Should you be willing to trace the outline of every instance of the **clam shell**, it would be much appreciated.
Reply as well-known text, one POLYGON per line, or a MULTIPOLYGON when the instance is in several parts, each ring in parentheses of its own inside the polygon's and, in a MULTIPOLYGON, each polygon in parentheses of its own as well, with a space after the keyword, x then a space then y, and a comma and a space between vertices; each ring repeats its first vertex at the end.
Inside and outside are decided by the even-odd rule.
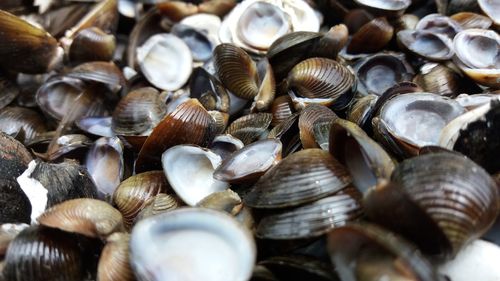
POLYGON ((163 171, 152 171, 135 175, 123 181, 114 192, 113 197, 113 202, 117 209, 122 213, 125 226, 130 229, 140 211, 145 208, 147 201, 160 193, 166 193, 169 188, 169 186, 164 174, 163 171))
POLYGON ((126 233, 115 233, 107 238, 107 242, 100 256, 97 272, 97 279, 101 281, 132 281, 136 280, 129 261, 129 245, 130 235, 126 233))
POLYGON ((241 210, 242 206, 242 201, 237 193, 229 189, 217 192, 216 192, 209 195, 196 204, 197 207, 206 208, 225 212, 232 215, 236 215, 241 210))
POLYGON ((84 276, 83 257, 75 236, 56 229, 47 228, 42 226, 32 226, 21 232, 11 243, 7 252, 3 272, 6 280, 26 281, 39 280, 70 281, 82 280, 84 276))
POLYGON ((305 149, 290 155, 284 159, 271 169, 267 171, 244 197, 245 204, 251 207, 258 208, 281 208, 295 206, 322 198, 341 190, 351 183, 351 177, 345 168, 326 151, 318 149, 305 149))
POLYGON ((214 62, 216 71, 221 81, 226 87, 230 91, 237 96, 246 99, 253 99, 258 93, 259 89, 257 83, 258 79, 257 68, 255 63, 247 53, 242 49, 230 44, 220 44, 215 48, 213 56, 214 56, 214 62))
POLYGON ((454 20, 450 17, 439 14, 429 14, 421 19, 416 26, 415 29, 420 30, 425 30, 430 31, 448 36, 452 40, 456 34, 462 30, 462 28, 459 23, 454 20))
POLYGON ((113 57, 116 46, 116 41, 114 36, 106 33, 96 27, 90 27, 90 28, 82 30, 75 36, 69 50, 69 57, 72 62, 99 61, 110 61, 113 57))
POLYGON ((145 88, 140 88, 130 92, 124 97, 120 101, 115 108, 112 119, 112 129, 115 134, 122 135, 148 135, 158 123, 162 120, 166 113, 167 109, 166 105, 162 100, 158 91, 150 86, 145 88))
POLYGON ((215 77, 209 73, 202 67, 199 67, 194 70, 189 83, 190 95, 193 98, 197 98, 207 110, 216 110, 227 113, 229 111, 230 101, 229 95, 224 87, 220 81, 215 77))
POLYGON ((337 193, 309 204, 264 217, 259 223, 255 234, 260 238, 282 240, 311 238, 318 237, 337 227, 342 226, 349 222, 357 219, 362 216, 361 195, 354 187, 349 187, 337 193))
MULTIPOLYGON (((29 225, 28 224, 20 223, 16 224, 6 223, 0 225, 0 257, 4 257, 10 243, 20 232, 29 227, 29 225)), ((2 269, 0 269, 1 273, 2 269)))
POLYGON ((424 58, 435 61, 442 61, 447 60, 453 57, 454 53, 452 42, 446 35, 435 33, 431 31, 421 30, 402 30, 397 33, 397 39, 406 49, 415 54, 424 58))
POLYGON ((378 99, 377 95, 371 95, 371 94, 356 100, 351 106, 347 112, 346 120, 350 121, 356 124, 364 130, 370 133, 371 129, 371 120, 372 116, 375 106, 375 104, 378 99))
POLYGON ((154 129, 142 147, 136 162, 135 167, 136 173, 159 167, 160 154, 170 147, 180 144, 193 144, 205 146, 213 139, 215 132, 215 121, 196 99, 190 99, 177 107, 175 111, 166 116, 154 129))
POLYGON ((9 105, 12 101, 16 99, 20 92, 20 90, 16 83, 14 83, 8 79, 1 76, 0 77, 0 91, 2 94, 0 97, 0 110, 9 105))
POLYGON ((38 222, 42 225, 60 229, 69 232, 73 232, 85 235, 91 237, 99 237, 103 238, 107 237, 113 233, 124 229, 123 220, 121 213, 106 202, 94 199, 86 199, 77 199, 69 200, 54 206, 49 209, 38 218, 38 222))
POLYGON ((357 32, 353 35, 351 40, 347 46, 347 52, 352 54, 367 53, 374 53, 380 50, 386 46, 392 38, 394 33, 394 29, 385 18, 375 18, 361 27, 357 32))
POLYGON ((335 280, 337 277, 330 263, 326 262, 314 257, 303 255, 290 254, 292 255, 274 256, 259 262, 259 266, 264 266, 272 272, 278 279, 270 279, 273 280, 289 280, 295 278, 302 280, 309 280, 322 281, 335 280))
POLYGON ((338 118, 336 114, 331 110, 325 106, 312 104, 305 107, 300 113, 298 124, 300 132, 300 139, 302 143, 302 147, 306 149, 309 148, 318 148, 314 135, 314 124, 321 122, 326 122, 334 120, 338 118))
POLYGON ((229 134, 241 140, 245 145, 253 142, 259 139, 265 138, 267 134, 267 129, 271 122, 272 118, 272 114, 268 113, 256 113, 246 115, 237 119, 230 124, 226 130, 226 134, 229 134))
POLYGON ((411 5, 412 1, 408 0, 354 0, 355 3, 366 9, 370 12, 376 15, 385 16, 392 18, 394 18, 402 15, 409 6, 411 5))
POLYGON ((273 115, 273 118, 271 124, 273 126, 275 126, 287 119, 288 117, 292 115, 294 110, 291 98, 287 95, 283 95, 285 96, 279 96, 275 98, 271 106, 271 111, 273 115))
POLYGON ((453 15, 450 18, 454 20, 460 24, 461 25, 463 29, 471 29, 475 28, 482 29, 488 29, 492 24, 492 20, 487 17, 483 15, 471 12, 461 12, 453 15))
POLYGON ((74 38, 78 32, 84 29, 91 27, 96 27, 100 29, 106 33, 114 33, 117 27, 119 17, 118 6, 118 0, 104 0, 95 4, 84 17, 82 17, 76 25, 69 30, 66 31, 65 36, 67 38, 74 38))
POLYGON ((46 122, 42 116, 35 111, 27 108, 21 107, 6 107, 0 110, 0 131, 12 135, 21 140, 25 143, 29 143, 41 134, 47 131, 46 122))
POLYGON ((110 87, 113 91, 117 91, 126 85, 126 80, 122 72, 115 63, 111 62, 94 61, 90 62, 83 63, 73 68, 70 72, 65 75, 68 77, 70 77, 83 80, 84 81, 101 83, 110 87))
POLYGON ((173 26, 171 30, 171 34, 175 35, 184 41, 191 51, 192 56, 193 60, 198 61, 205 61, 209 60, 212 56, 212 52, 215 47, 215 43, 211 41, 209 37, 205 33, 190 26, 185 25, 178 23, 173 26))
POLYGON ((499 3, 495 1, 485 0, 478 0, 477 2, 482 11, 492 20, 497 27, 500 26, 500 16, 498 13, 498 11, 500 7, 499 3))
POLYGON ((244 147, 244 144, 238 139, 228 134, 223 134, 225 135, 220 135, 216 136, 210 145, 209 148, 211 151, 221 156, 222 160, 226 159, 226 158, 234 152, 244 147))
POLYGON ((299 119, 299 113, 294 113, 282 122, 274 127, 268 134, 268 138, 275 138, 281 141, 283 147, 282 152, 282 156, 286 157, 290 154, 295 152, 301 149, 300 130, 298 125, 299 119))
POLYGON ((300 96, 312 99, 333 99, 334 107, 341 107, 345 106, 350 102, 349 93, 354 85, 355 79, 354 74, 346 67, 336 61, 324 58, 312 58, 303 61, 296 65, 288 75, 287 79, 289 88, 295 90, 300 96))
POLYGON ((136 217, 136 222, 137 222, 145 218, 166 212, 171 211, 183 206, 183 201, 173 194, 168 194, 160 193, 155 196, 147 200, 143 209, 139 213, 136 217))

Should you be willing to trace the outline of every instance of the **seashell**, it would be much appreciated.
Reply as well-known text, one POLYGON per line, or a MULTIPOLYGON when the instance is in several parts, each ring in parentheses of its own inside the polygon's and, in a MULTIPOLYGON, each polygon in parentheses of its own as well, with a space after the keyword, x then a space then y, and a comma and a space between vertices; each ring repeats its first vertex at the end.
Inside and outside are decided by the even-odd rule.
POLYGON ((206 208, 215 210, 225 212, 234 216, 239 213, 242 207, 242 201, 238 194, 233 191, 227 188, 226 190, 213 193, 204 198, 196 204, 197 207, 206 208))
POLYGON ((2 41, 0 44, 0 66, 11 71, 34 74, 48 72, 58 67, 62 62, 63 52, 62 48, 59 48, 56 40, 48 33, 44 30, 34 26, 22 19, 0 9, 0 31, 2 34, 2 41))
MULTIPOLYGON (((189 26, 205 34, 213 44, 217 45, 221 43, 220 42, 218 34, 221 24, 221 18, 213 14, 205 13, 201 12, 196 14, 182 19, 179 23, 184 25, 189 26)), ((219 3, 227 3, 232 2, 232 0, 220 0, 219 3)), ((200 6, 204 4, 202 2, 199 6, 201 10, 200 6)))
POLYGON ((184 205, 181 199, 179 199, 175 194, 169 194, 159 193, 146 201, 144 207, 138 214, 136 217, 135 223, 145 218, 157 215, 166 212, 174 210, 184 205))
POLYGON ((16 140, 10 136, 0 131, 0 147, 3 147, 0 150, 0 174, 2 178, 15 180, 19 176, 25 171, 29 164, 33 159, 33 157, 23 144, 16 140))
POLYGON ((74 38, 69 49, 69 55, 70 61, 75 62, 105 61, 110 61, 113 57, 116 47, 116 41, 114 36, 106 33, 96 27, 92 27, 90 28, 81 30, 74 38))
POLYGON ((224 135, 219 135, 215 137, 211 144, 210 143, 209 149, 216 154, 220 156, 223 161, 233 153, 243 148, 244 144, 238 139, 228 134, 222 134, 224 135))
POLYGON ((274 256, 259 262, 260 265, 270 270, 269 274, 275 275, 278 279, 264 279, 267 280, 289 280, 294 278, 298 278, 301 280, 314 280, 319 281, 336 280, 337 276, 330 264, 319 259, 311 256, 291 254, 292 255, 274 256))
POLYGON ((468 111, 470 111, 488 103, 500 97, 493 93, 484 93, 482 94, 477 94, 471 95, 465 94, 461 94, 456 97, 455 98, 455 102, 456 101, 468 111))
POLYGON ((183 86, 188 80, 192 71, 192 57, 190 49, 181 39, 174 35, 165 33, 155 35, 149 38, 141 47, 137 48, 137 60, 143 73, 149 82, 159 89, 172 91, 177 90, 183 86))
POLYGON ((17 98, 20 92, 20 90, 18 86, 7 78, 0 76, 0 91, 2 94, 0 97, 0 110, 2 109, 8 105, 17 98))
POLYGON ((429 60, 438 61, 442 61, 450 59, 454 54, 452 43, 452 41, 445 35, 424 30, 402 30, 397 33, 398 41, 404 48, 417 55, 429 60))
POLYGON ((357 62, 354 68, 358 83, 357 90, 364 95, 371 94, 381 96, 386 90, 400 82, 411 80, 414 74, 413 70, 407 61, 404 55, 399 53, 378 53, 361 59, 357 62))
POLYGON ((120 233, 118 232, 111 235, 107 238, 107 242, 100 256, 97 272, 97 279, 101 281, 132 281, 136 280, 129 261, 129 245, 130 235, 126 233, 120 233))
MULTIPOLYGON (((29 225, 27 224, 21 223, 13 224, 9 223, 5 223, 0 225, 0 257, 3 257, 6 253, 7 250, 10 243, 20 232, 29 227, 29 225)), ((0 271, 2 271, 1 268, 0 271)))
POLYGON ((364 9, 358 8, 354 9, 352 9, 348 11, 348 12, 344 17, 343 22, 347 27, 350 34, 355 34, 362 26, 371 21, 374 17, 368 12, 364 9))
MULTIPOLYGON (((54 161, 63 159, 73 159, 80 160, 85 158, 84 156, 92 145, 93 141, 85 135, 77 134, 70 134, 68 135, 64 135, 57 138, 58 148, 52 151, 44 157, 46 157, 48 161, 54 161)), ((51 142, 53 137, 48 140, 47 146, 50 146, 50 140, 51 142)), ((30 146, 36 144, 32 142, 30 146)))
POLYGON ((267 135, 267 129, 271 122, 273 116, 269 113, 255 113, 253 114, 249 114, 239 118, 232 122, 226 130, 226 134, 229 134, 239 139, 246 145, 251 143, 259 139, 264 139, 267 135))
POLYGON ((190 97, 197 98, 204 107, 208 110, 217 110, 225 113, 229 111, 230 101, 229 96, 226 90, 219 80, 215 77, 209 73, 202 67, 199 67, 194 69, 189 83, 190 97))
POLYGON ((0 110, 0 131, 13 136, 19 136, 19 134, 23 134, 21 139, 24 143, 28 143, 37 137, 41 134, 47 131, 45 123, 46 122, 41 115, 34 111, 30 109, 22 107, 6 107, 0 110))
POLYGON ((92 27, 96 27, 109 34, 113 33, 117 28, 118 21, 119 17, 118 6, 118 0, 104 0, 97 3, 81 18, 77 24, 70 29, 66 31, 65 38, 73 39, 81 30, 86 29, 92 27))
POLYGON ((493 21, 494 25, 498 27, 500 24, 500 16, 498 15, 498 11, 500 7, 499 3, 495 1, 483 0, 478 0, 477 3, 483 12, 493 21))
POLYGON ((153 129, 165 116, 167 108, 158 91, 150 86, 145 88, 140 88, 130 92, 124 97, 120 101, 117 105, 113 113, 112 122, 112 129, 115 134, 122 135, 149 135, 153 129))
POLYGON ((163 170, 170 185, 179 197, 188 205, 193 206, 197 204, 202 199, 215 192, 224 190, 228 188, 230 184, 214 179, 213 176, 214 170, 219 166, 222 160, 218 155, 208 150, 197 146, 189 145, 179 145, 168 149, 163 153, 162 158, 163 170))
POLYGON ((298 122, 300 133, 300 138, 303 148, 318 148, 314 135, 314 128, 315 124, 322 122, 327 122, 332 121, 338 118, 338 117, 333 111, 328 108, 324 106, 312 104, 307 106, 300 112, 300 116, 298 122))
POLYGON ((282 122, 292 115, 294 110, 291 98, 287 95, 283 95, 285 96, 279 96, 275 98, 272 104, 271 109, 273 116, 271 123, 272 126, 275 126, 282 122))
POLYGON ((220 134, 224 132, 227 126, 227 124, 229 120, 229 114, 218 111, 208 111, 209 115, 214 119, 216 125, 215 126, 215 132, 216 134, 220 134))
POLYGON ((92 61, 94 62, 89 62, 83 63, 75 67, 69 72, 65 76, 80 79, 84 81, 101 83, 107 86, 114 92, 116 92, 126 85, 126 81, 124 76, 120 69, 112 62, 92 61))
POLYGON ((394 29, 385 18, 375 18, 364 25, 353 35, 351 40, 347 46, 347 52, 352 54, 367 53, 373 53, 378 51, 385 47, 389 42, 391 40, 394 33, 394 29), (377 36, 371 36, 375 34, 377 36))
POLYGON ((393 24, 396 33, 402 30, 408 29, 412 30, 415 29, 420 19, 419 17, 413 14, 403 14, 403 15, 396 19, 391 20, 391 24, 393 24))
POLYGON ((280 141, 275 139, 265 139, 252 143, 233 153, 221 163, 213 173, 213 177, 218 180, 233 183, 251 182, 257 179, 280 160, 281 160, 281 152, 282 146, 280 141))
POLYGON ((10 245, 5 258, 5 265, 3 272, 6 280, 19 281, 44 280, 65 281, 71 281, 82 280, 84 277, 84 258, 80 249, 78 241, 74 235, 55 229, 48 228, 41 226, 31 226, 17 235, 10 245))
POLYGON ((300 130, 298 124, 299 117, 299 113, 294 113, 289 117, 281 123, 274 127, 268 134, 268 138, 274 138, 280 140, 282 143, 283 148, 282 151, 282 156, 286 157, 290 154, 296 152, 302 148, 300 137, 300 130))
POLYGON ((106 117, 85 117, 78 120, 75 123, 76 126, 83 131, 91 135, 102 137, 108 137, 110 138, 116 136, 112 130, 112 116, 106 117))
POLYGON ((32 208, 30 202, 28 198, 19 185, 16 181, 9 179, 0 179, 0 202, 3 207, 0 211, 0 225, 8 223, 30 223, 30 217, 32 208))
POLYGON ((352 187, 347 188, 330 196, 308 204, 264 217, 258 225, 256 232, 257 237, 265 239, 285 240, 296 239, 301 239, 318 237, 337 227, 342 226, 351 221, 354 221, 362 216, 361 195, 359 191, 352 187))
POLYGON ((329 148, 329 140, 331 125, 332 125, 334 120, 333 120, 322 122, 318 122, 314 125, 313 129, 315 141, 322 150, 328 150, 329 148))
POLYGON ((332 194, 348 186, 351 182, 351 177, 345 168, 326 151, 318 149, 305 149, 290 155, 282 160, 270 170, 265 173, 246 195, 244 199, 245 204, 254 208, 281 208, 295 206, 314 201, 332 194))
POLYGON ((179 144, 192 144, 204 146, 211 142, 215 134, 215 121, 196 99, 190 99, 177 107, 175 111, 166 116, 154 129, 142 147, 136 162, 135 167, 136 174, 159 166, 160 154, 169 148, 179 144))
POLYGON ((324 58, 312 58, 303 61, 296 65, 288 75, 287 80, 289 89, 291 89, 301 96, 310 99, 330 99, 333 104, 334 108, 339 109, 343 108, 348 105, 352 98, 351 91, 355 81, 355 77, 351 70, 336 61, 324 58))
POLYGON ((493 223, 498 213, 500 205, 498 190, 492 178, 479 166, 467 158, 458 154, 443 152, 421 155, 401 162, 395 169, 391 179, 394 183, 379 186, 365 197, 365 210, 370 219, 389 229, 396 231, 416 243, 424 253, 442 258, 452 257, 465 245, 484 234, 493 223), (395 209, 401 210, 396 214, 395 209))
POLYGON ((342 227, 336 228, 329 233, 327 238, 328 246, 328 250, 332 263, 342 280, 351 280, 355 276, 360 280, 376 280, 382 276, 395 280, 418 280, 427 281, 438 280, 441 278, 432 265, 414 246, 398 236, 375 225, 364 223, 354 223, 342 227))
POLYGON ((178 23, 173 26, 171 30, 171 34, 175 35, 184 41, 191 51, 192 56, 193 60, 198 61, 205 61, 209 60, 212 56, 212 52, 215 47, 215 43, 211 41, 209 37, 203 32, 189 26, 178 23))
POLYGON ((42 225, 60 229, 65 231, 78 233, 86 236, 106 238, 113 233, 124 230, 123 218, 120 212, 107 203, 99 200, 86 198, 84 199, 74 199, 65 201, 48 209, 38 218, 38 222, 42 225))
POLYGON ((380 145, 369 137, 363 130, 353 123, 339 118, 334 120, 330 132, 329 149, 331 154, 348 169, 352 177, 354 186, 363 192, 376 185, 380 180, 389 179, 395 166, 393 161, 380 145))
POLYGON ((492 24, 492 20, 485 16, 476 13, 470 12, 461 12, 455 14, 449 17, 459 23, 462 27, 464 29, 475 29, 473 28, 482 29, 486 29, 490 28, 492 24))
POLYGON ((372 131, 371 124, 371 120, 372 116, 378 97, 375 95, 370 94, 361 98, 357 99, 351 106, 347 113, 346 120, 347 120, 356 124, 364 130, 368 132, 372 131))
POLYGON ((134 272, 139 280, 158 281, 173 277, 183 280, 187 278, 210 281, 241 281, 250 279, 256 258, 255 243, 251 233, 230 216, 220 212, 207 209, 193 208, 183 208, 145 219, 138 223, 132 232, 130 243, 130 258, 134 272), (187 268, 178 266, 179 258, 191 265, 187 268), (225 272, 221 276, 220 272, 225 272))
POLYGON ((255 63, 247 53, 242 49, 231 44, 220 44, 215 49, 213 54, 214 58, 214 63, 216 71, 221 81, 226 87, 230 91, 237 96, 246 99, 253 99, 258 93, 259 89, 257 84, 258 78, 257 68, 255 63))
POLYGON ((129 229, 131 228, 137 216, 141 210, 145 208, 147 201, 160 193, 165 193, 170 189, 164 174, 162 171, 152 171, 134 175, 120 183, 113 195, 113 202, 116 207, 123 215, 125 226, 129 229))
POLYGON ((224 16, 232 10, 236 4, 236 1, 232 0, 208 0, 210 1, 205 1, 201 3, 198 5, 199 13, 206 13, 216 15, 220 17, 224 16))
POLYGON ((267 111, 274 99, 276 94, 276 82, 272 68, 272 67, 267 58, 263 58, 263 59, 259 61, 259 70, 260 84, 258 93, 255 97, 250 109, 252 112, 259 111, 267 111))
POLYGON ((105 197, 112 195, 113 193, 120 183, 124 176, 125 165, 123 153, 124 148, 122 142, 116 137, 112 138, 100 138, 96 140, 88 152, 86 158, 85 165, 96 186, 98 191, 105 197))
POLYGON ((463 30, 459 23, 449 17, 438 14, 429 14, 421 19, 416 26, 415 29, 420 30, 424 30, 431 31, 435 33, 442 34, 447 36, 452 40, 456 34, 463 30))
POLYGON ((158 11, 163 15, 175 22, 179 21, 186 17, 196 14, 199 10, 197 6, 191 3, 180 1, 168 1, 166 2, 161 2, 156 4, 158 11))
POLYGON ((374 15, 386 16, 389 18, 396 18, 402 15, 412 2, 408 0, 392 0, 388 1, 384 0, 355 0, 354 2, 360 6, 360 7, 364 8, 374 15))

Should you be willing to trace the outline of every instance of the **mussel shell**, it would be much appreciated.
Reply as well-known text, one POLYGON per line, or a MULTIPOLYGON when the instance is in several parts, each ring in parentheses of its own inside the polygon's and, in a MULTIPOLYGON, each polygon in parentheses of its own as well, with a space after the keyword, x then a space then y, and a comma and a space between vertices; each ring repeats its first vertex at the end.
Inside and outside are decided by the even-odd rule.
POLYGON ((116 41, 114 36, 103 32, 103 31, 96 27, 90 27, 90 28, 81 30, 74 38, 69 50, 69 57, 72 62, 106 61, 110 61, 113 57, 116 46, 116 41))
POLYGON ((160 160, 161 154, 167 149, 175 145, 182 144, 193 144, 203 146, 208 145, 215 135, 215 121, 196 99, 190 99, 177 107, 175 111, 166 116, 154 129, 142 147, 136 162, 135 167, 136 173, 154 169, 155 168, 160 168, 160 160))
POLYGON ((18 141, 12 137, 0 131, 0 147, 3 149, 0 149, 0 173, 4 179, 10 179, 14 180, 24 172, 28 166, 28 165, 33 159, 33 157, 23 144, 18 141))
POLYGON ((113 113, 112 120, 112 129, 115 134, 122 135, 148 135, 158 123, 162 120, 166 113, 167 109, 166 105, 162 100, 158 91, 151 87, 137 89, 129 93, 120 100, 113 113))
POLYGON ((361 27, 352 37, 351 40, 347 46, 347 52, 351 54, 368 53, 373 53, 378 51, 385 47, 390 41, 394 33, 394 29, 390 23, 384 18, 375 18, 361 27))
POLYGON ((123 181, 114 192, 113 197, 113 203, 122 214, 124 219, 124 223, 127 228, 131 228, 132 225, 140 211, 146 206, 147 201, 160 193, 167 193, 169 186, 164 174, 163 171, 152 171, 135 175, 123 181))
POLYGON ((300 96, 312 99, 332 99, 335 108, 341 109, 348 105, 352 98, 351 91, 355 83, 355 77, 352 71, 348 68, 333 60, 324 58, 312 58, 303 61, 296 65, 290 72, 287 77, 288 87, 296 92, 300 96))
POLYGON ((115 232, 123 231, 124 227, 122 214, 106 202, 94 199, 82 198, 84 199, 74 199, 65 201, 48 209, 38 218, 38 222, 42 225, 63 230, 67 232, 72 232, 84 235, 90 237, 96 237, 105 238, 115 232))
POLYGON ((347 186, 351 183, 351 177, 345 168, 326 151, 318 149, 305 149, 290 155, 284 159, 271 169, 267 171, 244 197, 245 204, 251 207, 258 208, 281 208, 300 205, 309 202, 322 198, 339 191, 347 186))
POLYGON ((84 273, 83 257, 76 236, 56 229, 47 228, 42 226, 33 226, 23 231, 11 242, 5 258, 5 267, 3 272, 7 280, 12 281, 31 281, 35 280, 46 281, 52 280, 56 281, 78 281, 83 279, 84 273))
POLYGON ((404 46, 404 48, 417 55, 433 61, 441 61, 450 59, 454 54, 454 52, 451 39, 445 35, 432 32, 433 31, 419 30, 402 30, 397 33, 398 42, 404 46))
POLYGON ((265 138, 267 135, 267 130, 271 122, 272 118, 272 114, 268 113, 255 113, 246 115, 235 120, 228 126, 225 133, 233 136, 239 139, 246 145, 251 143, 259 139, 265 138))
POLYGON ((289 209, 281 212, 264 217, 259 223, 256 232, 257 237, 267 239, 271 239, 280 240, 301 239, 317 237, 337 227, 342 226, 351 221, 358 219, 362 216, 361 194, 355 187, 348 187, 330 196, 311 203, 293 209, 289 209))
POLYGON ((32 207, 30 201, 17 182, 11 179, 0 179, 0 203, 2 207, 0 211, 0 224, 11 223, 30 223, 30 219, 32 207))
POLYGON ((127 233, 115 233, 107 238, 107 242, 101 253, 97 273, 97 279, 100 281, 132 281, 136 280, 130 264, 129 255, 129 245, 130 235, 127 233))
POLYGON ((215 49, 213 54, 215 67, 218 76, 227 89, 237 96, 246 99, 253 99, 258 93, 259 89, 257 83, 258 79, 257 68, 255 63, 247 53, 242 49, 231 44, 220 44, 215 49))
POLYGON ((21 107, 6 107, 0 110, 0 131, 16 137, 16 138, 21 140, 25 143, 29 143, 38 136, 43 133, 47 131, 44 118, 37 112, 27 108, 21 107), (22 135, 21 138, 18 136, 22 135))
POLYGON ((314 128, 315 124, 322 122, 326 122, 333 121, 339 117, 331 110, 325 106, 316 104, 312 104, 305 107, 300 113, 298 124, 300 132, 300 138, 303 148, 319 148, 314 135, 314 128))

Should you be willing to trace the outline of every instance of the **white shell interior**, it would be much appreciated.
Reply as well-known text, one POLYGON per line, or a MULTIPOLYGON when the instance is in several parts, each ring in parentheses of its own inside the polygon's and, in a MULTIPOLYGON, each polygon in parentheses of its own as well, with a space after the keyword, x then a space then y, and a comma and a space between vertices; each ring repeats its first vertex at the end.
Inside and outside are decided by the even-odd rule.
POLYGON ((165 90, 174 91, 182 87, 188 80, 191 74, 193 61, 190 49, 181 39, 171 34, 158 34, 151 37, 141 46, 137 50, 137 57, 141 70, 149 82, 158 88, 165 90))
POLYGON ((410 6, 411 2, 412 1, 404 0, 357 0, 355 1, 365 6, 384 10, 391 10, 396 11, 405 9, 410 6))
POLYGON ((481 240, 476 240, 463 249, 462 249, 454 259, 439 267, 438 270, 441 274, 445 274, 453 281, 469 281, 473 280, 490 281, 496 281, 500 280, 500 268, 497 263, 500 259, 500 247, 492 243, 481 240))
POLYGON ((167 150, 163 153, 162 158, 163 169, 169 183, 179 197, 188 205, 193 206, 202 199, 211 194, 218 191, 222 191, 228 188, 229 184, 213 179, 213 171, 219 166, 222 160, 220 156, 210 151, 197 146, 187 145, 178 145, 167 150))
POLYGON ((435 94, 427 93, 412 93, 410 94, 403 94, 391 99, 382 107, 380 115, 380 120, 384 123, 391 134, 407 141, 420 147, 427 145, 437 145, 441 132, 446 125, 452 120, 465 112, 465 109, 455 101, 435 94))
POLYGON ((199 13, 182 19, 179 23, 192 27, 202 32, 207 35, 207 36, 213 44, 214 42, 214 46, 221 44, 218 36, 218 32, 221 25, 221 21, 219 17, 215 15, 203 13, 199 13))
POLYGON ((469 29, 460 32, 456 35, 453 41, 455 52, 460 61, 470 68, 491 69, 500 69, 500 37, 496 32, 489 30, 469 29))
POLYGON ((248 280, 251 276, 256 257, 255 244, 249 231, 241 226, 235 219, 223 213, 206 209, 192 208, 183 208, 155 216, 141 221, 133 228, 130 245, 132 265, 141 280, 160 281, 172 280, 237 281, 248 280))

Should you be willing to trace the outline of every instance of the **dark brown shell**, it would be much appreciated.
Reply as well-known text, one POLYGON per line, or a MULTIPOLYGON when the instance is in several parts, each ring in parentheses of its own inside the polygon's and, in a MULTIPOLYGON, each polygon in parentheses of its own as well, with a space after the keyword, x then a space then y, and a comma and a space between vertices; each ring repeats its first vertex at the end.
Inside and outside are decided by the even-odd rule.
POLYGON ((74 38, 78 32, 84 29, 92 27, 96 27, 100 29, 106 33, 112 33, 116 30, 118 22, 119 17, 118 6, 118 0, 104 0, 95 4, 90 10, 76 25, 66 32, 66 37, 70 38, 74 38))
POLYGON ((10 80, 0 75, 0 110, 11 103, 14 99, 16 99, 20 92, 20 90, 16 83, 14 83, 10 80))
POLYGON ((275 126, 283 121, 293 114, 294 111, 292 101, 290 97, 291 96, 285 95, 283 96, 279 96, 275 98, 271 106, 271 113, 273 114, 273 118, 271 124, 273 126, 275 126))
POLYGON ((113 35, 104 32, 96 27, 92 27, 80 31, 73 40, 69 50, 69 57, 72 62, 105 61, 110 61, 113 57, 116 46, 116 41, 113 35))
POLYGON ((309 202, 322 198, 339 191, 347 186, 351 183, 351 177, 345 168, 326 151, 319 149, 305 149, 288 156, 267 172, 260 179, 244 197, 245 204, 251 207, 258 208, 281 208, 300 205, 309 202))
POLYGON ((28 143, 37 137, 41 134, 47 131, 46 122, 40 114, 33 110, 27 108, 21 107, 6 107, 0 110, 0 131, 1 131, 10 135, 16 136, 16 138, 23 141, 23 143, 28 143))
POLYGON ((193 98, 197 98, 204 107, 208 110, 216 110, 227 113, 229 110, 230 103, 229 96, 226 90, 220 81, 215 77, 209 73, 202 67, 199 67, 194 69, 189 83, 190 95, 193 98))
POLYGON ((122 214, 124 218, 124 223, 127 228, 131 228, 139 212, 145 207, 148 200, 160 193, 166 193, 169 186, 163 171, 152 171, 135 175, 123 181, 114 192, 113 197, 113 203, 122 214))
POLYGON ((83 63, 73 68, 67 75, 69 77, 80 79, 84 81, 94 82, 101 83, 107 85, 113 89, 117 88, 118 89, 126 85, 126 80, 122 72, 115 63, 112 62, 95 61, 83 63))
POLYGON ((378 51, 385 47, 390 41, 394 33, 394 29, 385 18, 375 18, 361 27, 352 37, 351 41, 347 46, 347 52, 352 54, 367 53, 373 53, 378 51))
POLYGON ((161 170, 160 158, 162 153, 169 148, 175 145, 182 144, 193 144, 203 146, 207 146, 211 141, 215 134, 215 121, 196 99, 190 99, 177 107, 172 113, 168 115, 155 127, 153 131, 147 139, 139 153, 135 166, 136 173, 156 169, 161 170))
POLYGON ((246 115, 237 119, 230 124, 226 130, 226 134, 229 134, 241 140, 245 145, 251 143, 256 140, 264 138, 267 136, 267 130, 271 122, 272 118, 272 114, 268 113, 256 113, 246 115))
POLYGON ((314 136, 314 124, 321 122, 326 122, 334 120, 339 117, 330 109, 322 105, 312 104, 305 107, 300 113, 298 124, 300 132, 300 138, 302 143, 302 147, 306 149, 309 148, 319 148, 314 136))

